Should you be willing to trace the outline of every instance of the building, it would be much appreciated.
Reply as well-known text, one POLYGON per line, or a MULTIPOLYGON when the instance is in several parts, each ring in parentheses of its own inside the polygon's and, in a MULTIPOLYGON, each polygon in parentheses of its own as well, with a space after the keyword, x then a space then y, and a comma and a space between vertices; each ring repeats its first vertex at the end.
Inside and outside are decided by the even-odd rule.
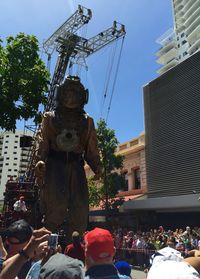
POLYGON ((161 37, 157 39, 157 43, 161 44, 159 51, 155 54, 159 57, 157 62, 163 66, 157 71, 160 75, 177 65, 195 53, 200 50, 200 0, 172 0, 172 6, 174 22, 174 28, 167 31, 161 37))
POLYGON ((131 200, 124 203, 121 209, 125 213, 136 212, 140 219, 139 222, 143 228, 156 227, 159 225, 164 225, 169 228, 174 228, 187 225, 194 226, 200 226, 200 221, 199 217, 200 209, 200 138, 200 81, 199 77, 200 69, 200 51, 193 55, 151 82, 144 87, 145 134, 145 145, 146 167, 148 191, 145 199, 141 200, 131 200))
MULTIPOLYGON (((27 165, 28 163, 28 158, 30 150, 29 148, 21 148, 20 145, 20 138, 25 134, 21 131, 15 131, 15 133, 11 132, 1 132, 0 135, 0 202, 2 202, 4 198, 3 194, 5 190, 5 186, 8 180, 18 180, 23 179, 23 175, 25 174, 27 165)), ((27 135, 31 136, 33 132, 26 132, 26 136, 27 135)))
POLYGON ((127 183, 126 191, 121 191, 118 196, 126 196, 128 197, 129 195, 133 196, 143 194, 147 192, 146 174, 145 153, 145 134, 141 133, 139 136, 131 140, 119 145, 117 148, 116 153, 124 156, 123 167, 123 173, 125 174, 125 178, 127 182, 126 185, 127 183))
MULTIPOLYGON (((123 167, 123 174, 125 175, 126 183, 126 187, 118 192, 117 197, 123 197, 125 201, 133 200, 138 199, 143 199, 147 191, 146 171, 145 156, 145 134, 141 133, 138 137, 132 139, 124 143, 118 145, 116 152, 116 154, 120 154, 124 156, 123 167)), ((122 227, 132 227, 130 228, 137 227, 135 217, 131 214, 119 214, 119 212, 115 212, 114 215, 111 215, 110 223, 116 225, 120 223, 122 227)), ((105 222, 105 212, 100 208, 94 208, 90 209, 89 220, 97 225, 98 225, 98 222, 105 222)), ((85 170, 87 176, 92 176, 94 174, 87 164, 85 170)))
MULTIPOLYGON (((119 192, 119 196, 130 196, 146 193, 147 189, 146 178, 145 153, 145 134, 141 133, 138 137, 134 138, 131 140, 124 143, 118 145, 116 152, 116 154, 119 154, 124 156, 123 167, 123 173, 125 176, 126 184, 126 188, 124 192, 124 190, 119 192)), ((88 165, 85 166, 86 176, 90 176, 94 175, 94 174, 88 165)))

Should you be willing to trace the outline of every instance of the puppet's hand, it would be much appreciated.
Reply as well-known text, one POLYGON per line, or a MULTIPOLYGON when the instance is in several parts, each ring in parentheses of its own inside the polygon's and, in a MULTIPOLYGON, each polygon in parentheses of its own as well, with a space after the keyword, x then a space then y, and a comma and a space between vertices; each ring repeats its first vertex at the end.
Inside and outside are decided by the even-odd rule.
POLYGON ((99 166, 97 170, 95 172, 94 178, 92 179, 96 180, 100 180, 102 175, 102 170, 100 166, 99 166))
POLYGON ((42 161, 38 161, 35 168, 36 182, 40 189, 41 188, 44 186, 44 182, 45 168, 45 163, 42 161))

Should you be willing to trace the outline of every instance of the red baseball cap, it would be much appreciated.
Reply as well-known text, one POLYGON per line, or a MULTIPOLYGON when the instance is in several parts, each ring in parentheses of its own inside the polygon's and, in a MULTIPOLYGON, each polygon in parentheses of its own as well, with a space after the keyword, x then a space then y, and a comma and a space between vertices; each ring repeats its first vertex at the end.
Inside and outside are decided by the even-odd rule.
POLYGON ((114 255, 115 251, 113 238, 110 232, 107 230, 99 228, 95 228, 95 229, 89 232, 84 236, 85 244, 85 250, 88 255, 95 261, 102 260, 100 259, 105 259, 109 257, 114 255))

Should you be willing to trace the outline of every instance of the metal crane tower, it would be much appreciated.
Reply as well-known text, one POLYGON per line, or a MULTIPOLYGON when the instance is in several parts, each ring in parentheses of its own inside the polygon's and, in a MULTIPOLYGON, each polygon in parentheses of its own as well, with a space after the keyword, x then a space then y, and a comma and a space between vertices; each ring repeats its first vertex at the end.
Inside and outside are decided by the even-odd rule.
POLYGON ((88 23, 92 16, 91 10, 86 8, 79 5, 77 11, 56 31, 44 43, 44 49, 49 56, 55 48, 59 53, 55 69, 51 83, 48 96, 48 100, 45 111, 52 110, 55 104, 54 96, 55 98, 56 85, 60 84, 64 78, 67 67, 70 59, 70 63, 76 64, 80 64, 82 60, 85 60, 85 58, 99 50, 110 43, 116 40, 125 35, 125 26, 121 24, 114 21, 112 26, 89 39, 84 38, 77 35, 77 30, 81 28, 84 25, 88 23))

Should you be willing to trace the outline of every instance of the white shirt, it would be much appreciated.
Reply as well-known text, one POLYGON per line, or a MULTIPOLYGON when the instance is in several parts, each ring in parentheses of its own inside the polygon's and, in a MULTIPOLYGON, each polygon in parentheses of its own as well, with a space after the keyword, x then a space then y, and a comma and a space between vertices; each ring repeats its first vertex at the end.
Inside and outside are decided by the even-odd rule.
POLYGON ((26 212, 27 210, 26 205, 24 201, 19 200, 15 202, 13 206, 14 210, 18 212, 21 211, 26 212))

